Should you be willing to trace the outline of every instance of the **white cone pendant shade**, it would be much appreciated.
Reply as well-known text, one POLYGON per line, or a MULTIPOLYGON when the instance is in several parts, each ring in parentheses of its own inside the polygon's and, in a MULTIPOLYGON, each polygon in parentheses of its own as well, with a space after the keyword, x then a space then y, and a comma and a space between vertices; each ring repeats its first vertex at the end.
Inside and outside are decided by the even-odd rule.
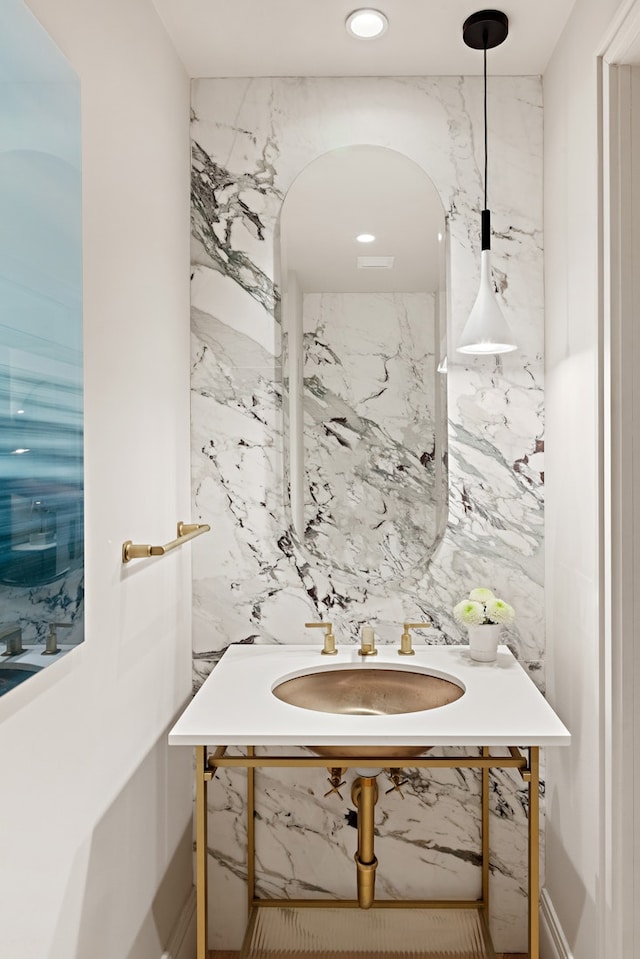
POLYGON ((474 305, 464 328, 457 348, 458 352, 466 354, 493 354, 509 352, 518 349, 513 336, 498 304, 491 278, 490 249, 484 249, 481 254, 481 274, 479 291, 474 305))
POLYGON ((473 49, 482 49, 484 60, 484 85, 483 92, 484 114, 484 208, 481 213, 481 232, 482 244, 480 289, 456 350, 464 354, 494 354, 510 352, 517 349, 517 345, 499 306, 492 282, 490 260, 491 233, 490 212, 487 208, 487 178, 488 156, 487 115, 487 50, 500 45, 508 35, 508 18, 504 13, 494 10, 485 10, 469 16, 463 26, 463 38, 465 43, 473 49))

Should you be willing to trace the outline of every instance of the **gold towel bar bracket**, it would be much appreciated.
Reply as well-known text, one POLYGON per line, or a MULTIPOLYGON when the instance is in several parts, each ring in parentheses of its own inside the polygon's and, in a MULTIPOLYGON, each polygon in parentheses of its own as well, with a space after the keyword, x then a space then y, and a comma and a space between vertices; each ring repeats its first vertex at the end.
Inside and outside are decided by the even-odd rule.
POLYGON ((161 556, 188 541, 210 530, 210 524, 186 524, 180 521, 177 525, 177 538, 164 545, 154 546, 147 544, 134 544, 130 539, 122 544, 122 563, 126 564, 132 559, 145 558, 153 556, 161 556))

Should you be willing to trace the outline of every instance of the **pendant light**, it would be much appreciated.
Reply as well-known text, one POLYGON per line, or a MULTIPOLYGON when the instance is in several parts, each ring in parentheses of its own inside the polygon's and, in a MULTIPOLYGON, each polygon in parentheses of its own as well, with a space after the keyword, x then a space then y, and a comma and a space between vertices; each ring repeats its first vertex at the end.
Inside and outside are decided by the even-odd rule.
POLYGON ((463 25, 463 40, 470 48, 483 50, 484 60, 484 207, 481 214, 481 237, 482 243, 480 288, 474 305, 464 328, 457 348, 458 352, 466 354, 493 354, 510 352, 518 348, 498 303, 492 281, 490 261, 490 212, 487 206, 487 169, 488 165, 487 118, 487 50, 500 45, 508 36, 508 18, 504 13, 494 10, 484 10, 470 16, 463 25))

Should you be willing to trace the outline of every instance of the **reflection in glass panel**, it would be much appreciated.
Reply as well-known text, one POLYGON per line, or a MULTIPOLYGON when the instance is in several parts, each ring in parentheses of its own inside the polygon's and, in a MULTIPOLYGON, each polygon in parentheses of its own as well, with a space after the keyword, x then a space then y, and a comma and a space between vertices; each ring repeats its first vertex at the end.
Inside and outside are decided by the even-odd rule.
POLYGON ((83 397, 80 139, 80 84, 64 58, 22 2, 11 0, 0 51, 0 119, 3 137, 0 152, 0 696, 14 688, 83 640, 84 525, 83 520, 83 397))

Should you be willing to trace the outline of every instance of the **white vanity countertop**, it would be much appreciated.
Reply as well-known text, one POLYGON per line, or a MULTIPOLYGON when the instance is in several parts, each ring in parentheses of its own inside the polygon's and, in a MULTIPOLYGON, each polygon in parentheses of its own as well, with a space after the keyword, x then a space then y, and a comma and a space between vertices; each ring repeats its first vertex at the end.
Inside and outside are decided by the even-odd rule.
POLYGON ((398 645, 379 645, 376 657, 360 657, 357 645, 339 646, 338 656, 322 656, 318 645, 231 645, 169 733, 170 745, 322 745, 529 746, 569 745, 571 735, 506 646, 500 646, 496 663, 474 663, 466 646, 422 646, 413 657, 398 656, 398 645), (317 712, 283 703, 270 692, 281 681, 311 672, 349 667, 365 670, 383 667, 445 675, 466 689, 459 700, 437 709, 411 713, 379 716, 348 715, 317 712))

